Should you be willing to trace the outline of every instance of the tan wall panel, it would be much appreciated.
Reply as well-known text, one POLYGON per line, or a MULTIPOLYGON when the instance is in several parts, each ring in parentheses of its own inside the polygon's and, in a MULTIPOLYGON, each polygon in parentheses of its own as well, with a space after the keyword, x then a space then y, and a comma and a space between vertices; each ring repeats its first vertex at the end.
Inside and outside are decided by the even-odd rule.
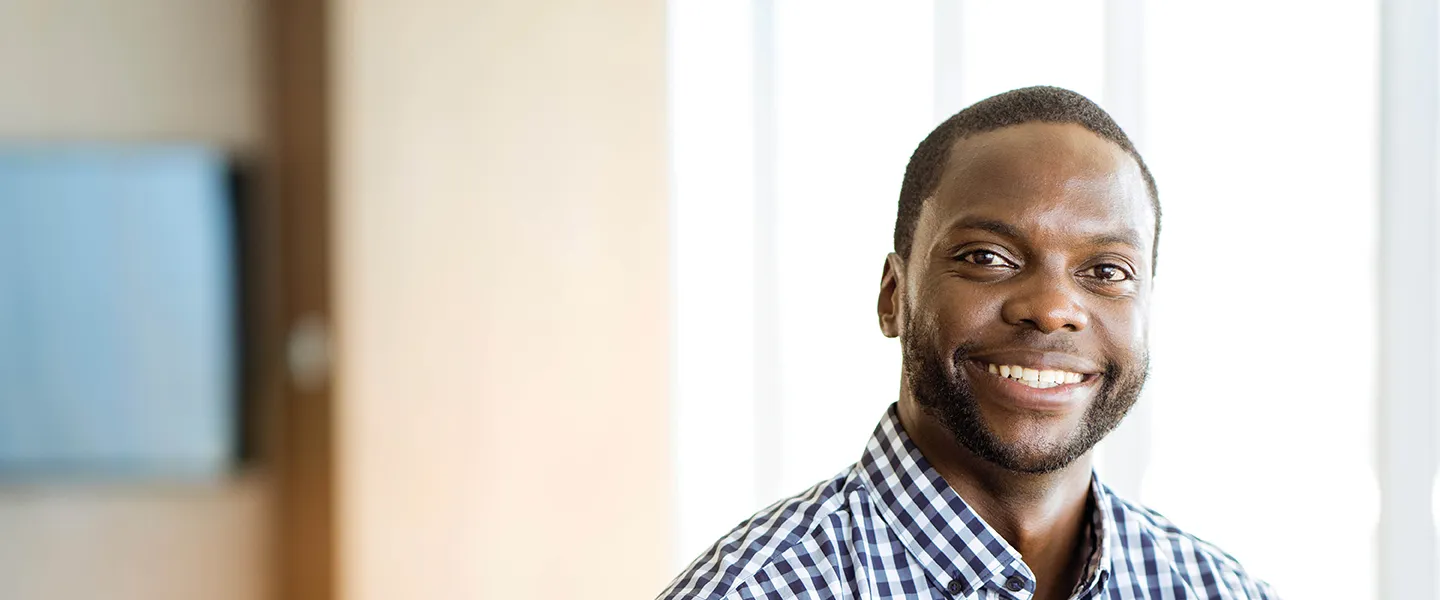
POLYGON ((334 12, 337 283, 340 576, 344 598, 633 598, 654 596, 669 578, 672 506, 668 440, 668 267, 663 2, 524 2, 339 0, 334 12))
POLYGON ((95 140, 184 140, 206 142, 247 149, 259 143, 263 134, 260 0, 6 0, 0 3, 0 138, 95 140))
POLYGON ((154 484, 63 484, 0 487, 0 597, 17 600, 77 600, 99 598, 126 600, 253 600, 269 597, 268 578, 269 503, 266 482, 250 477, 228 483, 154 484))

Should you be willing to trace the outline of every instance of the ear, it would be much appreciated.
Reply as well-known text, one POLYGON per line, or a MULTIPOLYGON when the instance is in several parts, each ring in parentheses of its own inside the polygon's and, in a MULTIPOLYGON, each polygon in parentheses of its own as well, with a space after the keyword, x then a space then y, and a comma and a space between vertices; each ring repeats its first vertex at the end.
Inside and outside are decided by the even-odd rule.
POLYGON ((904 321, 907 316, 903 314, 904 272, 904 261, 894 252, 887 255, 882 275, 877 306, 877 313, 881 330, 886 337, 894 338, 899 336, 903 329, 904 321))

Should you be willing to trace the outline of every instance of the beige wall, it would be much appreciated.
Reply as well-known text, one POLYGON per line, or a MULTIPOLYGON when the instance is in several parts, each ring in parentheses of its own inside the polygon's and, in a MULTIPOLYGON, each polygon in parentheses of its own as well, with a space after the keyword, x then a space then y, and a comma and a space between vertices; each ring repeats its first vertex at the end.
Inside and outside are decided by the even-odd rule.
MULTIPOLYGON (((181 140, 206 142, 251 152, 263 137, 257 0, 0 0, 0 140, 181 140)), ((118 600, 252 600, 267 597, 268 485, 254 476, 219 482, 155 485, 104 483, 0 484, 0 597, 9 600, 59 600, 104 598, 118 600)))
POLYGON ((223 144, 233 148, 250 148, 263 137, 260 0, 6 0, 0 3, 0 139, 147 140, 191 140, 223 144))
POLYGON ((205 484, 101 484, 9 485, 0 490, 0 596, 8 600, 88 600, 100 598, 122 600, 253 600, 268 597, 268 566, 265 548, 269 542, 267 486, 251 477, 233 481, 205 484))
POLYGON ((669 578, 671 504, 668 441, 668 317, 664 2, 339 0, 335 9, 336 225, 341 585, 349 600, 406 598, 652 598, 669 578))

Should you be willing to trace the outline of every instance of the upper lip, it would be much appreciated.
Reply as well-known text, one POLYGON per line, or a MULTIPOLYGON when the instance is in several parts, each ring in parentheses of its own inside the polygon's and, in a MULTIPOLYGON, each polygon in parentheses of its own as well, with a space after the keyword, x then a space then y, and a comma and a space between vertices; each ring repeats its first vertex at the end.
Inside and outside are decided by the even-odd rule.
POLYGON ((987 351, 969 354, 966 358, 983 363, 1002 365, 1017 365, 1038 370, 1054 370, 1067 371, 1086 375, 1099 374, 1102 370, 1098 363, 1092 360, 1066 353, 1027 349, 1008 349, 1006 350, 987 351))

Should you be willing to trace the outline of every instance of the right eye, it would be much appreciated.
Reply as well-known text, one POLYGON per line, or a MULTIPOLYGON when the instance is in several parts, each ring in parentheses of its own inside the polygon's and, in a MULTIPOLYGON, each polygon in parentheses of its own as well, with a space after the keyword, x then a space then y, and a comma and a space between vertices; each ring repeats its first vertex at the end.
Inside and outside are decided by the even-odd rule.
POLYGON ((968 252, 958 257, 959 260, 980 266, 997 267, 1012 267, 1012 264, 997 253, 989 250, 980 249, 968 252))

